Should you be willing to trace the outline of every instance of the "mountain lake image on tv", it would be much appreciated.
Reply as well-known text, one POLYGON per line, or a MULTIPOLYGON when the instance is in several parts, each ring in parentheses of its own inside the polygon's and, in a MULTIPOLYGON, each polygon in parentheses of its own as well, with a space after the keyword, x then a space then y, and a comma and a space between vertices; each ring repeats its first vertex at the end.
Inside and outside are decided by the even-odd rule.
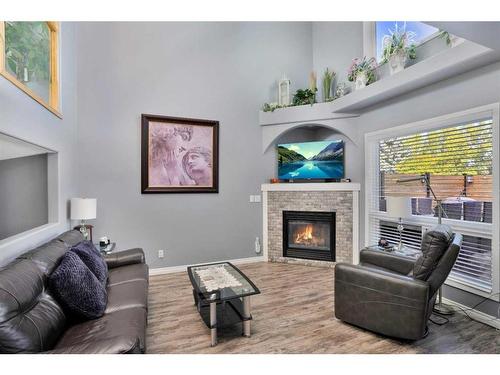
POLYGON ((283 144, 278 144, 278 177, 282 180, 320 180, 324 179, 328 180, 333 179, 337 180, 344 177, 344 142, 341 140, 325 141, 283 144))

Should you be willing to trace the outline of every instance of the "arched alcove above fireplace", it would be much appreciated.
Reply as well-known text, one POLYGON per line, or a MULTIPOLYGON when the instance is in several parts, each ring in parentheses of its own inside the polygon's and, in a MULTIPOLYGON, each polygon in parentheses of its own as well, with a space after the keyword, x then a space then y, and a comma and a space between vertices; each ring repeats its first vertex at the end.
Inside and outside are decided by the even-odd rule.
POLYGON ((262 128, 262 151, 265 152, 273 145, 281 139, 292 133, 304 130, 318 130, 325 134, 329 133, 334 134, 338 134, 355 145, 359 146, 359 135, 357 130, 353 123, 353 119, 359 115, 349 114, 337 114, 321 111, 320 106, 324 103, 320 103, 313 106, 305 106, 288 108, 288 112, 278 113, 279 109, 274 113, 260 112, 260 124, 262 128), (291 115, 290 109, 296 110, 291 115))

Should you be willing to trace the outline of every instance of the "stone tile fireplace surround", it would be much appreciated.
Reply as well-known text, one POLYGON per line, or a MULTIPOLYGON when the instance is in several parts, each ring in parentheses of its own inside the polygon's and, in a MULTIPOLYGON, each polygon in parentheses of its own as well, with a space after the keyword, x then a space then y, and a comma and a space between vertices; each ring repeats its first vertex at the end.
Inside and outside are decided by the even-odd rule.
POLYGON ((336 213, 336 262, 342 262, 357 263, 359 259, 359 200, 360 183, 280 183, 278 184, 263 184, 261 189, 263 194, 263 255, 269 262, 279 262, 328 267, 333 267, 335 262, 322 261, 287 257, 283 257, 283 211, 319 211, 336 213))

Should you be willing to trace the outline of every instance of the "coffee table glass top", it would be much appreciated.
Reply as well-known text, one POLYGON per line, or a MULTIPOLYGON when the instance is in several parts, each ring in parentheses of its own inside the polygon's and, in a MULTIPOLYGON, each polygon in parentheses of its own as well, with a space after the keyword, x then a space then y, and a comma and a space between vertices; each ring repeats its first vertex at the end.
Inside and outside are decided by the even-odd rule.
POLYGON ((247 296, 260 293, 257 287, 237 268, 228 262, 188 267, 188 273, 192 283, 197 292, 201 294, 205 298, 211 300, 223 300, 247 296))

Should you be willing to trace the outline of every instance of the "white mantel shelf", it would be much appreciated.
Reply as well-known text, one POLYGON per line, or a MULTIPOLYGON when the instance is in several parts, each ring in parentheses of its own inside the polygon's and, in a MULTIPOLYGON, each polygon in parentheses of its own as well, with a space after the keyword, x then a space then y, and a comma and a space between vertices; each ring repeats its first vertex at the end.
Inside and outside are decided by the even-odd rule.
POLYGON ((360 191, 360 183, 340 183, 332 182, 330 183, 286 183, 264 184, 261 185, 261 191, 265 192, 272 191, 360 191))

